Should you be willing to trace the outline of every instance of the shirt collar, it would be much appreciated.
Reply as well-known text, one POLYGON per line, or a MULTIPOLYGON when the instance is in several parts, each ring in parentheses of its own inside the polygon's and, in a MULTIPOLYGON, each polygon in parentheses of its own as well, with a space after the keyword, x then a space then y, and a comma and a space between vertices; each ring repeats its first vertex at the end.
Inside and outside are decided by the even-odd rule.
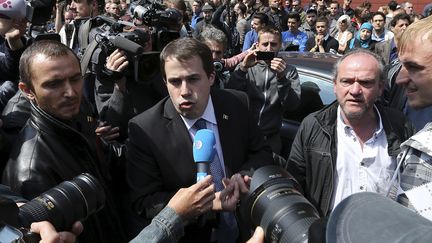
MULTIPOLYGON (((347 129, 351 129, 351 127, 345 124, 345 123, 342 116, 342 110, 340 105, 339 104, 337 111, 337 125, 338 129, 343 129, 345 132, 347 129)), ((374 105, 373 107, 375 112, 378 116, 378 129, 377 127, 374 133, 374 137, 376 137, 382 133, 383 132, 383 128, 381 116, 376 106, 374 105)))
POLYGON ((327 33, 324 38, 324 39, 326 42, 329 37, 329 34, 327 33))
POLYGON ((375 40, 379 41, 384 40, 386 32, 386 30, 382 31, 384 32, 380 34, 382 35, 378 35, 375 30, 375 28, 372 32, 372 39, 375 40))
POLYGON ((214 109, 211 96, 209 96, 209 99, 206 107, 202 116, 198 118, 194 119, 189 119, 184 117, 180 115, 180 116, 184 122, 188 130, 190 130, 192 126, 193 126, 198 119, 202 118, 208 122, 213 123, 211 124, 217 125, 217 123, 216 118, 214 113, 214 109))

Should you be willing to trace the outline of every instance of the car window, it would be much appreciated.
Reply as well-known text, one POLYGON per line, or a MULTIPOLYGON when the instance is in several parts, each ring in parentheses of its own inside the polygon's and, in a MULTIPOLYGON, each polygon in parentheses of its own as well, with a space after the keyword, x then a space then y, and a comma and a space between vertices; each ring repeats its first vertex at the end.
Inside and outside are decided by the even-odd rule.
POLYGON ((323 77, 313 76, 309 74, 305 73, 299 73, 300 82, 303 89, 306 85, 308 89, 309 88, 318 92, 322 102, 325 106, 333 102, 336 98, 333 89, 333 84, 331 80, 326 79, 323 77))
POLYGON ((301 122, 304 118, 311 113, 316 111, 331 103, 336 99, 333 90, 333 85, 332 81, 328 78, 321 76, 316 75, 312 73, 306 73, 299 70, 299 76, 301 87, 301 102, 299 106, 294 110, 286 110, 284 114, 284 118, 293 121, 301 122))

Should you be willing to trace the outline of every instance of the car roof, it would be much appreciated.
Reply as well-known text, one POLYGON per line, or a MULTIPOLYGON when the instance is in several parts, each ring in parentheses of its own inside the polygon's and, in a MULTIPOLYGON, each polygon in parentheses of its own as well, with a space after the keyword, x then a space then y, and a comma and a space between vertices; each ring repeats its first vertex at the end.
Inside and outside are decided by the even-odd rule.
POLYGON ((298 52, 293 52, 279 52, 278 56, 283 58, 287 63, 292 65, 296 67, 299 73, 311 73, 329 80, 333 80, 333 66, 341 56, 335 54, 325 53, 316 53, 306 52, 302 53, 298 52))

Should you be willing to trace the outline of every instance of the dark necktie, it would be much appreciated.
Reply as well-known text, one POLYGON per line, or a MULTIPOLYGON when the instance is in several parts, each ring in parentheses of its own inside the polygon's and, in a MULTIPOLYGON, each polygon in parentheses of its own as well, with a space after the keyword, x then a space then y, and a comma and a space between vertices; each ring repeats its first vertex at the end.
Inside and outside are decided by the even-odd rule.
MULTIPOLYGON (((218 230, 217 236, 216 237, 218 242, 222 242, 226 243, 230 242, 234 242, 238 234, 238 230, 236 220, 234 214, 230 212, 221 212, 220 224, 218 230)), ((210 173, 213 177, 213 180, 215 184, 215 188, 217 192, 224 189, 222 182, 224 175, 220 161, 217 151, 215 151, 215 155, 210 165, 210 173)), ((197 130, 205 129, 207 128, 205 119, 201 118, 195 122, 193 127, 197 130)))

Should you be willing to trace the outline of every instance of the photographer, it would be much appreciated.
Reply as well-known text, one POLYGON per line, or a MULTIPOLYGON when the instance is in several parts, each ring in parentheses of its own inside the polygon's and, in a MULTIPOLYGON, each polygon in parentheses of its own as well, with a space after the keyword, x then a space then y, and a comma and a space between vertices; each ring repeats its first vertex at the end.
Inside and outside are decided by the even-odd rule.
POLYGON ((284 59, 277 57, 276 54, 281 48, 281 34, 275 27, 264 27, 258 34, 258 40, 257 49, 262 53, 271 54, 268 58, 259 59, 256 51, 248 53, 243 60, 232 74, 226 88, 230 88, 244 91, 248 94, 254 114, 258 119, 258 124, 267 141, 271 146, 274 153, 279 154, 281 147, 281 140, 279 132, 281 125, 283 111, 289 107, 294 110, 300 103, 300 84, 298 74, 296 68, 286 63, 284 59))

